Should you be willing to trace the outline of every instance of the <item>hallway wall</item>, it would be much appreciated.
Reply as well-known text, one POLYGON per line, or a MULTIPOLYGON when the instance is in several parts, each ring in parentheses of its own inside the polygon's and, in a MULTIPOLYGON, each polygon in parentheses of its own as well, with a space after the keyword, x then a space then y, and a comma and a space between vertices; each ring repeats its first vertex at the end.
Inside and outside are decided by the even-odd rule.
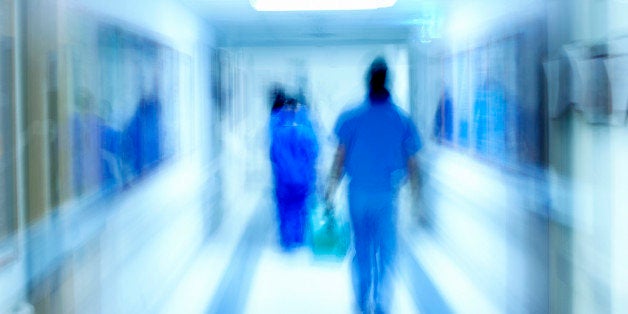
MULTIPOLYGON (((543 114, 544 110, 540 63, 546 55, 545 13, 542 7, 532 6, 520 12, 504 13, 496 19, 480 18, 469 13, 468 19, 459 22, 470 29, 459 30, 459 34, 426 44, 416 43, 411 49, 410 59, 414 61, 416 116, 419 126, 423 129, 426 147, 421 157, 422 171, 424 175, 423 198, 428 237, 433 237, 445 254, 461 267, 478 294, 498 311, 517 313, 544 313, 549 311, 549 283, 547 229, 545 183, 542 171, 545 158, 543 114), (444 89, 448 91, 451 108, 451 139, 437 140, 434 132, 444 89), (487 129, 485 138, 480 137, 482 128, 487 129)), ((452 299, 459 299, 452 287, 452 299)), ((439 274, 430 274, 438 279, 439 274)))
POLYGON ((564 249, 566 261, 571 266, 562 279, 566 286, 564 291, 573 298, 572 311, 576 313, 601 312, 621 313, 626 311, 628 291, 620 282, 626 282, 628 274, 623 266, 628 262, 624 247, 627 236, 622 225, 627 214, 628 202, 623 191, 628 181, 625 163, 626 145, 622 142, 626 134, 626 118, 625 68, 628 49, 628 24, 623 16, 628 6, 624 1, 601 1, 581 0, 577 1, 554 1, 561 7, 572 7, 574 12, 554 10, 554 14, 560 13, 568 23, 564 24, 564 31, 559 35, 551 37, 552 45, 573 53, 567 56, 570 67, 574 72, 567 82, 563 80, 553 88, 565 88, 565 84, 573 84, 569 97, 573 105, 559 115, 550 118, 551 131, 549 135, 549 143, 553 148, 550 157, 550 170, 556 177, 554 183, 553 206, 562 208, 567 215, 565 228, 558 235, 563 238, 560 246, 564 249), (603 103, 603 115, 594 121, 591 114, 594 104, 595 82, 608 79, 610 84, 609 103, 603 103), (591 48, 595 45, 608 48, 608 55, 600 59, 608 72, 598 73, 592 72, 591 48), (576 55, 576 51, 582 51, 582 55, 576 55), (608 105, 612 112, 606 110, 608 105))
POLYGON ((17 188, 26 196, 26 206, 19 214, 28 218, 16 235, 25 255, 7 265, 0 265, 0 312, 13 312, 22 301, 31 302, 38 313, 111 312, 117 306, 124 306, 118 310, 140 311, 165 292, 160 285, 145 285, 141 287, 144 301, 119 303, 125 292, 114 281, 129 289, 131 282, 170 272, 173 276, 169 280, 176 280, 177 269, 194 254, 205 238, 206 208, 192 207, 182 213, 178 208, 176 195, 164 194, 153 206, 136 207, 135 225, 145 231, 154 230, 150 237, 130 237, 130 226, 119 221, 120 210, 130 210, 112 200, 122 198, 128 203, 142 202, 147 196, 142 191, 153 185, 177 184, 177 175, 192 176, 198 181, 188 180, 190 192, 204 185, 208 174, 207 145, 214 112, 209 88, 211 75, 210 52, 214 45, 214 33, 205 20, 177 1, 96 1, 35 0, 19 2, 16 10, 18 19, 17 46, 25 49, 15 81, 19 96, 17 105, 19 121, 15 147, 19 157, 24 148, 25 183, 17 188), (78 84, 94 90, 102 90, 100 72, 93 72, 90 79, 76 76, 76 68, 86 64, 93 69, 99 69, 97 47, 98 41, 93 30, 97 24, 112 25, 167 48, 173 64, 170 81, 176 83, 166 87, 171 91, 172 101, 177 103, 176 115, 168 116, 163 125, 177 132, 164 140, 173 145, 174 155, 140 180, 114 190, 94 190, 90 193, 79 193, 75 189, 73 181, 76 176, 74 164, 83 157, 75 155, 74 139, 77 135, 74 128, 78 84), (134 265, 150 265, 139 270, 130 270, 134 265), (155 258, 170 256, 155 265, 155 258), (27 288, 28 295, 22 295, 21 285, 27 288), (103 290, 106 279, 110 290, 103 290), (195 222, 198 226, 191 228, 189 221, 195 222))

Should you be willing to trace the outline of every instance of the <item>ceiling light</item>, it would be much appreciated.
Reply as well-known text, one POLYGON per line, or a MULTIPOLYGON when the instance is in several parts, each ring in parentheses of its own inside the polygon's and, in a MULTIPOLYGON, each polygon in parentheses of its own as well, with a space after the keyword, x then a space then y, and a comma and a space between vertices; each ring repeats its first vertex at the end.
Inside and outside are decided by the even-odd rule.
POLYGON ((323 11, 346 10, 369 10, 394 6, 397 0, 248 0, 253 8, 258 11, 323 11))
POLYGON ((455 38, 464 38, 470 35, 478 28, 480 19, 480 15, 471 9, 465 9, 467 10, 457 12, 452 18, 452 22, 449 28, 450 35, 455 38))

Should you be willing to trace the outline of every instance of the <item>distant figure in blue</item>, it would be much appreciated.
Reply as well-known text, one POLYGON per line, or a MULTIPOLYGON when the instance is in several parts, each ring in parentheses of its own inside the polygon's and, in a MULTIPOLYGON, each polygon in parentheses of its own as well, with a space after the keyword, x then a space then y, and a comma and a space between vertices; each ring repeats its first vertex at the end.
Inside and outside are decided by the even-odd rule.
POLYGON ((382 58, 376 58, 372 63, 367 75, 368 89, 368 97, 356 108, 342 113, 338 119, 334 131, 338 140, 338 144, 325 197, 329 208, 333 208, 333 196, 344 173, 349 179, 348 191, 349 211, 353 229, 355 253, 353 261, 353 277, 357 306, 360 313, 388 313, 392 296, 391 274, 396 250, 396 242, 397 198, 400 187, 406 178, 409 177, 414 197, 418 197, 418 163, 415 156, 422 144, 415 126, 407 114, 394 104, 387 89, 387 62, 382 58))
POLYGON ((447 142, 451 143, 453 140, 453 108, 452 99, 447 89, 444 89, 441 95, 437 109, 434 119, 434 131, 433 131, 436 142, 441 143, 447 142))
POLYGON ((317 139, 308 112, 307 108, 298 103, 294 98, 286 98, 284 92, 278 89, 271 113, 270 133, 271 139, 270 156, 274 178, 275 193, 279 226, 280 243, 283 249, 288 251, 303 245, 308 213, 307 200, 315 190, 316 176, 315 167, 319 149, 317 139))
POLYGON ((149 169, 157 165, 161 157, 161 133, 160 102, 158 96, 147 96, 141 98, 136 110, 125 130, 123 136, 123 157, 130 166, 133 176, 137 177, 149 169))

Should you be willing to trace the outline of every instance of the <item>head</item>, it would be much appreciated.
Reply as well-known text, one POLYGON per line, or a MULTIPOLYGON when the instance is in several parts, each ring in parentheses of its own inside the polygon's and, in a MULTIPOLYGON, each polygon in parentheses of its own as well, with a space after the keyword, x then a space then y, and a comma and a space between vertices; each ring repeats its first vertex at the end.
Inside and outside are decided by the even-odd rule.
POLYGON ((295 110, 298 108, 299 104, 299 103, 297 99, 293 97, 287 97, 285 103, 286 108, 290 110, 295 110))
POLYGON ((271 93, 270 95, 272 103, 272 105, 271 112, 275 112, 279 110, 284 106, 286 101, 286 96, 285 91, 282 86, 276 85, 271 89, 271 93))
POLYGON ((379 90, 386 89, 387 81, 388 67, 386 62, 383 57, 378 57, 373 60, 370 66, 368 74, 368 82, 370 90, 379 90))

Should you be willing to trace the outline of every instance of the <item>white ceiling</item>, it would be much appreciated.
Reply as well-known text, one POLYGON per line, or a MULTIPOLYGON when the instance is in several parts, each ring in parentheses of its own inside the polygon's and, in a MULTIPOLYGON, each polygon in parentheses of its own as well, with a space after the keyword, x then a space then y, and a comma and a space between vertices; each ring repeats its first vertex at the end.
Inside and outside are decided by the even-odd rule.
POLYGON ((202 15, 215 30, 219 45, 225 46, 312 45, 334 43, 391 43, 406 42, 411 38, 418 38, 420 21, 430 21, 437 24, 435 28, 439 34, 446 36, 450 26, 457 26, 456 32, 465 32, 482 24, 504 25, 512 23, 515 19, 543 9, 545 0, 398 0, 393 7, 375 10, 353 11, 314 11, 292 12, 258 12, 253 9, 248 0, 179 0, 196 12, 202 15))
POLYGON ((180 0, 185 4, 205 17, 215 30, 221 45, 266 45, 289 44, 311 44, 335 42, 342 43, 393 42, 406 41, 412 27, 417 21, 432 15, 437 10, 443 15, 446 10, 446 4, 451 0, 436 0, 429 3, 424 0, 398 0, 394 7, 375 10, 353 11, 262 12, 258 12, 253 9, 247 0, 180 0))

